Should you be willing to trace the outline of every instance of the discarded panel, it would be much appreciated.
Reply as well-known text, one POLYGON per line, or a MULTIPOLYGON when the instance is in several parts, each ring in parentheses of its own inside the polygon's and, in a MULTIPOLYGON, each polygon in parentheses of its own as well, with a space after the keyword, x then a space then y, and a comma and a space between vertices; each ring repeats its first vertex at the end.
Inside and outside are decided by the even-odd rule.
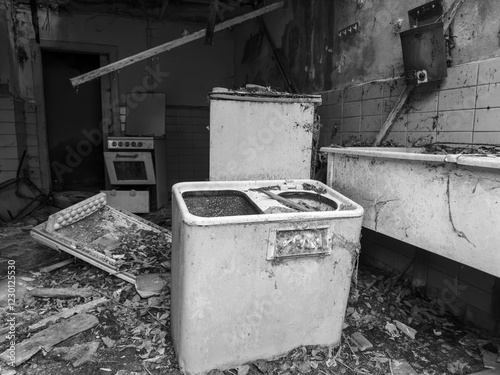
POLYGON ((129 282, 134 283, 136 275, 150 263, 151 270, 158 270, 162 263, 152 255, 164 250, 166 255, 167 249, 153 249, 153 246, 161 247, 170 242, 171 236, 167 230, 128 212, 108 205, 105 193, 100 193, 75 205, 69 207, 50 216, 47 222, 43 223, 32 229, 31 234, 35 239, 55 249, 64 251, 70 254, 129 282))

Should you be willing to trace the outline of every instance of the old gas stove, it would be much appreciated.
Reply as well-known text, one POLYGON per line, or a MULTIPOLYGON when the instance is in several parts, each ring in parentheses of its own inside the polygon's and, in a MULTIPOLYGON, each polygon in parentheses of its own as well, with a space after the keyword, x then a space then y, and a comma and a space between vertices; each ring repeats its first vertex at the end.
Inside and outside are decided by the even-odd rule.
POLYGON ((107 150, 104 154, 107 172, 110 184, 110 188, 105 192, 110 203, 134 213, 145 213, 159 209, 166 204, 168 199, 166 181, 166 142, 164 138, 126 136, 122 137, 109 137, 107 141, 107 150))

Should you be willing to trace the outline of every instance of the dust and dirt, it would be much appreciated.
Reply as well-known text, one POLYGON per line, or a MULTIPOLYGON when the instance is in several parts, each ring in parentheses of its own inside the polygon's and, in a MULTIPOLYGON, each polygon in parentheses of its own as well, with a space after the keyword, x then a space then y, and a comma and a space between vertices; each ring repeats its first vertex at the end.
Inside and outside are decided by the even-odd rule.
MULTIPOLYGON (((302 346, 275 360, 260 360, 227 370, 212 370, 210 375, 305 374, 364 374, 383 375, 395 373, 400 363, 406 363, 421 375, 470 374, 484 370, 482 358, 486 352, 498 358, 498 342, 485 333, 466 326, 446 313, 438 303, 425 299, 400 277, 360 265, 357 282, 352 285, 340 344, 334 347, 302 346), (361 351, 350 337, 355 333, 360 333, 373 344, 373 348, 361 351), (397 320, 416 330, 415 339, 410 338, 401 331, 387 328, 397 320)), ((170 287, 164 288, 161 294, 148 298, 140 298, 133 285, 81 261, 77 261, 48 273, 41 273, 34 266, 22 281, 29 284, 28 288, 43 287, 93 288, 93 296, 86 298, 80 297, 65 299, 27 297, 15 305, 16 329, 16 340, 19 344, 32 336, 27 327, 43 318, 105 296, 109 301, 88 311, 100 321, 98 325, 66 340, 47 352, 41 351, 15 369, 17 375, 50 374, 86 374, 137 375, 180 374, 170 334, 170 287), (98 349, 86 363, 76 367, 60 353, 56 348, 74 348, 80 344, 99 342, 98 349)), ((169 223, 168 212, 147 215, 158 222, 169 223)), ((0 227, 1 243, 7 243, 5 233, 12 232, 12 227, 0 227)), ((29 231, 21 229, 14 236, 29 238, 29 231)), ((0 361, 0 374, 13 370, 0 361)), ((0 341, 0 353, 8 348, 9 341, 0 341)), ((5 322, 7 311, 0 306, 0 318, 5 322)), ((5 252, 0 252, 0 258, 5 261, 5 252)), ((16 262, 21 266, 23 260, 20 256, 16 262)), ((4 323, 0 329, 3 335, 5 331, 4 323)), ((46 247, 47 252, 58 253, 46 247)), ((30 240, 26 244, 34 245, 30 240)))

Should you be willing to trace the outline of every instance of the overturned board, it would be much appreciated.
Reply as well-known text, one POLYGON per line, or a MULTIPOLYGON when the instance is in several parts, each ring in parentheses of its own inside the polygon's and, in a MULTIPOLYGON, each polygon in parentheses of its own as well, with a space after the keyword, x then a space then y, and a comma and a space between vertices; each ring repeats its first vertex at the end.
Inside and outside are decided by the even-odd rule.
POLYGON ((110 206, 106 201, 105 194, 101 193, 50 216, 47 222, 43 223, 32 229, 31 234, 33 238, 57 250, 64 251, 128 282, 135 283, 136 276, 146 267, 150 266, 147 272, 161 271, 161 259, 156 259, 164 253, 166 258, 167 248, 161 249, 171 242, 171 234, 165 229, 124 210, 110 206))

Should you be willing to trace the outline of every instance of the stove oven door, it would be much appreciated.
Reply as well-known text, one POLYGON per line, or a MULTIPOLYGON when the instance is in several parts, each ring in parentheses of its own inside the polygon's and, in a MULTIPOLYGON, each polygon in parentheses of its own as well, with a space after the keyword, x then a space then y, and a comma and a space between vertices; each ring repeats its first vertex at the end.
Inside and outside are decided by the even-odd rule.
POLYGON ((104 157, 110 181, 112 185, 154 185, 156 182, 153 161, 151 152, 121 151, 104 152, 104 157))

